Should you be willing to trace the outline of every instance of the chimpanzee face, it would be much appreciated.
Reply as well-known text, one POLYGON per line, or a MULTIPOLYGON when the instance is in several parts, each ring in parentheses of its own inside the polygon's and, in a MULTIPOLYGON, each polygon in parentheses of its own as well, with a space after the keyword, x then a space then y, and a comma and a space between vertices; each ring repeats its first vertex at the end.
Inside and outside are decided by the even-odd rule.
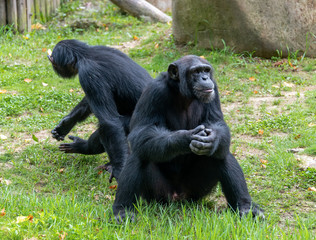
POLYGON ((178 82, 179 82, 179 90, 182 95, 189 98, 195 98, 204 103, 208 103, 212 101, 215 97, 215 84, 213 80, 213 69, 211 65, 205 60, 196 56, 189 55, 189 56, 184 57, 169 65, 168 71, 170 78, 178 82))

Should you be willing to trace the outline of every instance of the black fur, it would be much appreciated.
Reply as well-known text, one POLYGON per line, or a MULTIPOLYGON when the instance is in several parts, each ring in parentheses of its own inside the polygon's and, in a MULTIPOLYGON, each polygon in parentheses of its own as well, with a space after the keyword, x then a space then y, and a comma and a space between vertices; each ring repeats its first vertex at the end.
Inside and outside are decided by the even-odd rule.
POLYGON ((107 169, 111 168, 115 177, 118 177, 122 165, 125 161, 128 153, 128 149, 126 137, 129 131, 129 124, 132 113, 144 87, 152 80, 151 76, 145 70, 126 55, 118 50, 104 46, 90 46, 77 40, 63 40, 58 43, 53 50, 52 54, 49 58, 56 73, 64 78, 72 78, 78 74, 80 83, 85 93, 84 99, 66 116, 61 121, 52 131, 53 137, 59 140, 63 140, 77 122, 83 121, 92 113, 98 118, 99 124, 99 128, 90 137, 88 141, 72 136, 68 136, 73 142, 60 145, 60 150, 67 153, 98 154, 106 151, 110 159, 111 167, 108 165, 103 166, 107 169))
POLYGON ((220 105, 218 89, 213 77, 213 68, 206 60, 190 54, 170 64, 168 72, 163 73, 145 89, 137 104, 131 120, 131 131, 128 137, 131 148, 131 154, 123 168, 118 183, 118 188, 113 208, 114 213, 118 221, 122 220, 128 214, 133 215, 134 204, 139 196, 147 200, 156 200, 162 202, 173 200, 188 200, 193 201, 198 200, 211 192, 219 181, 229 205, 234 210, 238 209, 241 215, 248 213, 251 208, 254 215, 263 215, 261 210, 253 203, 249 194, 243 173, 237 161, 229 151, 230 143, 230 134, 229 129, 224 120, 220 105))

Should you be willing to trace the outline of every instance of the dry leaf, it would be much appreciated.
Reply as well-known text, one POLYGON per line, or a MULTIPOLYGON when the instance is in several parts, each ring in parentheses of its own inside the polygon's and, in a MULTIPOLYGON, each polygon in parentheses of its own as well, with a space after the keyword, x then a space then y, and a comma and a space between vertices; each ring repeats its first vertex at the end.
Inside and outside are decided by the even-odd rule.
POLYGON ((101 169, 98 173, 98 175, 102 174, 103 171, 101 169))
POLYGON ((97 202, 99 199, 99 195, 94 195, 94 198, 97 202))
POLYGON ((249 80, 253 82, 257 79, 254 77, 249 77, 249 80))
POLYGON ((202 56, 199 57, 203 59, 204 59, 206 58, 202 55, 202 56))
POLYGON ((308 191, 311 191, 316 192, 316 188, 314 187, 310 187, 309 186, 308 191))
POLYGON ((254 94, 258 94, 258 91, 256 90, 253 91, 254 94))
POLYGON ((259 135, 263 135, 264 131, 260 129, 258 132, 259 135))
POLYGON ((42 48, 42 52, 44 52, 44 54, 47 50, 47 48, 42 48))
POLYGON ((74 90, 72 89, 70 89, 69 92, 74 92, 74 90))
POLYGON ((61 232, 59 235, 59 239, 62 240, 64 240, 68 234, 65 232, 61 232))
POLYGON ((8 91, 4 89, 1 90, 0 88, 0 94, 6 93, 8 91))
POLYGON ((261 167, 262 168, 264 168, 265 170, 266 166, 266 165, 262 164, 261 167))
POLYGON ((139 38, 138 37, 134 35, 133 38, 135 40, 139 40, 139 38))
POLYGON ((0 212, 0 217, 1 217, 6 215, 5 208, 3 208, 0 212))
POLYGON ((117 185, 112 185, 108 187, 111 189, 116 189, 117 187, 117 185))
POLYGON ((158 43, 156 44, 155 45, 155 49, 158 49, 159 45, 158 43))
POLYGON ((32 82, 32 79, 25 78, 24 81, 24 82, 28 83, 32 82))
POLYGON ((20 223, 24 222, 29 220, 29 217, 27 216, 18 216, 16 222, 17 224, 20 223))
POLYGON ((0 135, 0 140, 6 140, 7 138, 8 137, 4 135, 0 135))
POLYGON ((266 160, 260 159, 260 162, 263 164, 267 164, 269 162, 266 160))
POLYGON ((299 134, 295 136, 294 139, 296 140, 300 138, 302 136, 299 134))
POLYGON ((64 168, 62 168, 58 170, 60 174, 61 173, 64 173, 64 168))
POLYGON ((45 30, 46 29, 42 24, 38 23, 31 25, 31 29, 34 30, 45 30))

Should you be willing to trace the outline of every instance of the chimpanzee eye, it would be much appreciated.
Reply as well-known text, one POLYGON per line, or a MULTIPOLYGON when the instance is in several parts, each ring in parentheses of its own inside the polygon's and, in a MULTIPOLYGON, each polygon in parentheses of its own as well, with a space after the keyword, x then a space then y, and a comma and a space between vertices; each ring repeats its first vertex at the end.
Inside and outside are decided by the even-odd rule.
POLYGON ((209 73, 210 72, 210 68, 206 68, 205 67, 204 72, 209 73))

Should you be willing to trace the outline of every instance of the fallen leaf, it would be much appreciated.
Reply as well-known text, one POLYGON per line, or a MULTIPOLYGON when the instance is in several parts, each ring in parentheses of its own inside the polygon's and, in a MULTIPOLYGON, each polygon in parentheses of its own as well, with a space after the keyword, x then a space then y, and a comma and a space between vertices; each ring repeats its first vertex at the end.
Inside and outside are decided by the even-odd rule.
POLYGON ((258 91, 256 90, 253 91, 254 94, 258 94, 258 91))
POLYGON ((310 187, 309 186, 308 191, 311 191, 316 192, 316 188, 314 187, 310 187))
POLYGON ((0 135, 0 139, 2 140, 6 140, 7 138, 8 137, 4 135, 0 135))
POLYGON ((158 49, 159 45, 158 43, 156 44, 155 45, 155 49, 158 49))
POLYGON ((0 212, 0 217, 2 217, 6 215, 5 208, 3 208, 0 212))
POLYGON ((108 187, 111 189, 116 189, 117 187, 117 185, 112 185, 108 187))
POLYGON ((94 198, 97 202, 99 199, 99 195, 94 195, 94 198))
POLYGON ((266 166, 266 165, 262 164, 261 167, 262 168, 264 168, 265 170, 266 166))
POLYGON ((258 132, 259 135, 263 135, 264 131, 260 129, 258 132))
POLYGON ((69 92, 74 92, 74 90, 72 89, 70 89, 69 92))
POLYGON ((263 164, 267 164, 269 162, 267 160, 261 159, 260 158, 260 162, 263 164))
POLYGON ((253 82, 257 79, 254 77, 249 77, 249 80, 253 82))
POLYGON ((64 240, 68 234, 66 232, 62 232, 60 233, 59 234, 59 238, 60 240, 64 240))
POLYGON ((42 24, 38 23, 31 25, 31 29, 34 30, 45 30, 46 29, 42 24))
POLYGON ((29 220, 28 216, 18 216, 16 222, 17 224, 20 223, 24 222, 29 220))
POLYGON ((102 174, 103 171, 101 169, 98 173, 98 175, 102 174))
POLYGON ((61 173, 64 173, 64 168, 62 168, 58 170, 60 174, 61 173))
POLYGON ((135 40, 139 40, 139 38, 138 37, 134 35, 133 38, 135 40))
POLYGON ((42 52, 46 52, 47 50, 47 48, 42 48, 42 52))
POLYGON ((30 213, 30 215, 28 215, 28 220, 31 222, 33 222, 33 217, 30 213))
POLYGON ((300 138, 302 136, 299 134, 295 136, 294 139, 296 140, 300 138))
POLYGON ((48 84, 43 82, 42 81, 42 85, 45 87, 49 85, 48 84))
POLYGON ((204 59, 206 58, 202 55, 202 56, 199 57, 203 59, 204 59))
POLYGON ((32 133, 32 138, 35 142, 39 142, 38 138, 33 134, 32 133))
POLYGON ((3 94, 7 92, 7 90, 3 89, 1 90, 0 88, 0 94, 3 94))
POLYGON ((32 82, 32 79, 25 78, 24 81, 24 82, 28 83, 32 82))

